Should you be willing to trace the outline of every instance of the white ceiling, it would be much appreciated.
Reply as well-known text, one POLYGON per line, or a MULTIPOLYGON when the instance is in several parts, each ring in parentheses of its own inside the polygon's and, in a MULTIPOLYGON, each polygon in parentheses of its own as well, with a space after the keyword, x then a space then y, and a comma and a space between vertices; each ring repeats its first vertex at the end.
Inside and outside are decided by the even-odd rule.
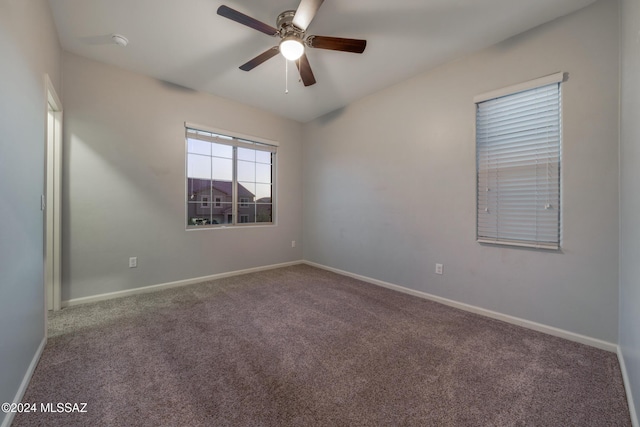
POLYGON ((317 81, 315 85, 305 88, 299 80, 295 64, 289 67, 289 93, 285 95, 285 59, 278 55, 249 72, 239 71, 239 66, 277 43, 277 39, 217 15, 215 10, 223 4, 275 27, 275 19, 280 12, 297 8, 300 0, 273 0, 267 1, 227 0, 49 0, 62 46, 67 51, 195 90, 207 92, 273 112, 282 116, 305 122, 346 105, 355 100, 473 51, 481 49, 590 4, 591 0, 326 0, 309 26, 307 34, 367 39, 368 45, 362 55, 308 48, 307 55, 317 81), (124 34, 131 42, 124 49, 110 42, 111 33, 124 34))

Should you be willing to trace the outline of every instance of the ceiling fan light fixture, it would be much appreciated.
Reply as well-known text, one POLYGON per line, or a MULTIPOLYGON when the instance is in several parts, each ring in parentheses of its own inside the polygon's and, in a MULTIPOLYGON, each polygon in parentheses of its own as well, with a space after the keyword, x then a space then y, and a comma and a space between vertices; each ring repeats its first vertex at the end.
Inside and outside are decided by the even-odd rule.
POLYGON ((297 60, 303 55, 304 51, 304 46, 301 40, 294 36, 290 36, 282 39, 279 46, 279 49, 282 55, 288 60, 297 60))

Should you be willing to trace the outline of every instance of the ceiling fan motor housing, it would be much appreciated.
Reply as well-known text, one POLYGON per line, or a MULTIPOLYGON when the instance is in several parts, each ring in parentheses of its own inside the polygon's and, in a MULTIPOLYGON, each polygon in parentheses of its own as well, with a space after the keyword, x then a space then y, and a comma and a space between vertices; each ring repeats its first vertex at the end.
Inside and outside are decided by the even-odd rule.
POLYGON ((289 10, 281 13, 278 17, 276 23, 276 27, 278 28, 280 37, 282 38, 289 37, 294 37, 298 39, 302 42, 304 37, 305 31, 295 26, 292 22, 296 12, 295 10, 289 10))

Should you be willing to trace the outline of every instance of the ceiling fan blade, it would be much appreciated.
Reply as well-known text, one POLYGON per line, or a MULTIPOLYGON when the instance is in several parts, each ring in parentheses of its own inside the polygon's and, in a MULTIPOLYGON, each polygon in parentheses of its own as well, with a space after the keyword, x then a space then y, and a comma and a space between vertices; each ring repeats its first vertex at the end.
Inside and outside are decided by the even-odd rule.
POLYGON ((279 53, 279 49, 276 45, 246 63, 240 66, 239 68, 244 71, 249 71, 271 58, 275 56, 279 53))
POLYGON ((217 14, 264 33, 271 36, 274 36, 278 34, 278 30, 270 25, 264 23, 226 6, 222 4, 217 10, 217 14))
POLYGON ((301 0, 296 12, 292 21, 293 25, 304 31, 305 31, 313 19, 324 0, 301 0))
POLYGON ((310 86, 316 83, 316 81, 312 71, 306 54, 303 54, 297 61, 296 59, 296 64, 299 70, 301 78, 303 82, 304 86, 310 86))
POLYGON ((334 50, 355 53, 362 53, 365 49, 367 44, 366 40, 319 36, 312 35, 307 38, 307 45, 314 48, 334 50))

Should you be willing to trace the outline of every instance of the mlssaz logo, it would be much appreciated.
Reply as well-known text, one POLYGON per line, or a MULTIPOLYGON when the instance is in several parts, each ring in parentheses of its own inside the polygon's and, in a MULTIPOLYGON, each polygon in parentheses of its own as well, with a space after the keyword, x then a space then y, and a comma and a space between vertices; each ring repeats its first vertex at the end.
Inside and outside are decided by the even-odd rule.
POLYGON ((41 403, 40 412, 59 413, 86 413, 87 403, 64 403, 60 402, 58 403, 41 403))

